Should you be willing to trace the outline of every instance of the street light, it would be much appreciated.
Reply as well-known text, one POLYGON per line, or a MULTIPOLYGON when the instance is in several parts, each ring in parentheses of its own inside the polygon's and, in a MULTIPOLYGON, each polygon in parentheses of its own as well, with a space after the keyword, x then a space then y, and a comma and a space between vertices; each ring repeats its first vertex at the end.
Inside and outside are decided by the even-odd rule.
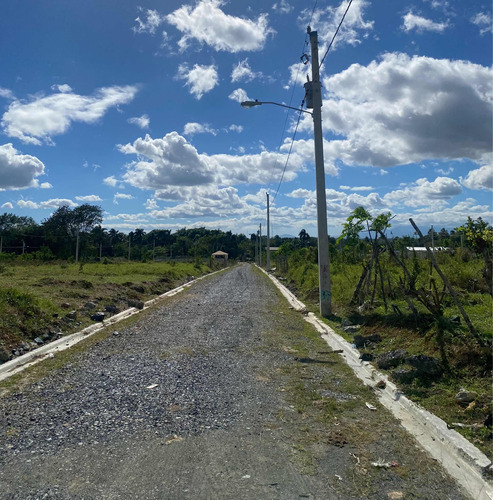
POLYGON ((240 104, 244 108, 250 108, 264 104, 270 104, 307 113, 312 116, 314 125, 315 167, 316 173, 317 213, 318 245, 319 291, 320 314, 323 318, 332 315, 331 302, 331 288, 328 243, 327 215, 323 145, 321 110, 322 106, 321 87, 319 71, 318 46, 317 31, 311 31, 309 26, 307 30, 310 37, 311 49, 312 81, 305 84, 307 100, 307 106, 313 109, 313 113, 305 110, 270 101, 245 101, 240 104))
POLYGON ((313 113, 309 111, 299 108, 297 108, 289 106, 279 103, 267 101, 260 101, 256 100, 254 101, 245 101, 241 102, 241 106, 246 109, 249 109, 253 107, 262 105, 263 104, 269 104, 278 106, 290 109, 297 111, 300 111, 313 116, 313 113))

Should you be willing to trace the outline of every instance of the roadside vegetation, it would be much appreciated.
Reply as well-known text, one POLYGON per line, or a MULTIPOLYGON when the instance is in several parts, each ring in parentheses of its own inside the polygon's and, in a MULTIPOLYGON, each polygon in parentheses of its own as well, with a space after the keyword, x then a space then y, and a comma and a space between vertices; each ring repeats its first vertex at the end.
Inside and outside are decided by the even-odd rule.
MULTIPOLYGON (((403 389, 405 393, 454 427, 491 456, 491 390, 493 326, 492 283, 492 228, 485 221, 470 219, 452 231, 430 229, 425 235, 412 220, 415 237, 392 237, 392 217, 390 213, 373 216, 361 207, 351 213, 338 240, 330 238, 333 316, 326 321, 360 350, 365 359, 373 362, 403 389), (426 246, 436 251, 414 251, 408 249, 426 246), (391 362, 385 362, 391 352, 391 362)), ((0 363, 96 321, 96 314, 111 315, 130 307, 141 307, 142 303, 191 279, 210 272, 221 265, 211 259, 211 253, 220 250, 229 254, 229 262, 254 260, 257 255, 257 235, 240 235, 205 228, 145 231, 138 228, 128 234, 102 227, 102 210, 90 204, 73 208, 61 207, 39 225, 29 218, 6 214, 0 215, 0 363)), ((302 229, 297 238, 272 237, 271 263, 276 273, 314 312, 318 312, 317 240, 302 229)), ((262 263, 266 262, 264 237, 262 263)))
MULTIPOLYGON (((351 214, 340 238, 330 245, 331 263, 333 316, 326 322, 359 349, 364 360, 370 360, 383 371, 412 399, 442 418, 452 427, 463 434, 491 457, 492 433, 491 424, 492 402, 491 394, 493 319, 491 288, 491 260, 492 228, 481 219, 468 221, 451 234, 444 230, 419 236, 420 230, 416 225, 417 238, 389 238, 387 234, 391 225, 391 214, 384 214, 374 217, 360 207, 351 214), (408 247, 425 247, 436 247, 434 252, 407 250, 408 247)), ((299 239, 281 246, 276 255, 276 273, 314 312, 318 312, 318 275, 316 242, 301 233, 299 239)))

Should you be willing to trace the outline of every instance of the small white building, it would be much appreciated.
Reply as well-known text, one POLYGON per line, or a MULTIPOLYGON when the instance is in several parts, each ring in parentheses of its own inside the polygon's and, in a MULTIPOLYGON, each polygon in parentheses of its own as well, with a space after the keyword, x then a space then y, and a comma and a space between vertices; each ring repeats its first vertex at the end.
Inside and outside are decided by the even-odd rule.
POLYGON ((214 261, 221 262, 225 265, 227 263, 228 259, 228 253, 222 251, 213 252, 211 256, 214 261))
MULTIPOLYGON (((406 247, 407 253, 408 256, 412 256, 414 252, 419 258, 426 258, 427 254, 427 250, 426 247, 406 247)), ((443 252, 447 252, 451 249, 447 247, 442 247, 436 246, 434 247, 429 249, 435 253, 443 252)))

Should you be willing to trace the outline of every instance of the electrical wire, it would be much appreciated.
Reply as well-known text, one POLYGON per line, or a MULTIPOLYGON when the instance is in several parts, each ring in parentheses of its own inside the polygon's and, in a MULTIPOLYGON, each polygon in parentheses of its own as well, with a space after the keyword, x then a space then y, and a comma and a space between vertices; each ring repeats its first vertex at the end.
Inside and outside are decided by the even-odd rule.
MULTIPOLYGON (((289 106, 291 106, 293 100, 296 87, 301 69, 301 65, 298 65, 298 70, 295 78, 292 84, 291 95, 289 101, 289 106)), ((284 142, 284 137, 287 126, 289 116, 290 115, 286 114, 280 141, 278 149, 280 150, 284 142)), ((309 41, 308 35, 306 33, 302 51, 302 54, 305 54, 309 41)), ((275 170, 275 168, 277 165, 277 160, 272 171, 270 179, 267 185, 267 191, 269 191, 268 187, 272 184, 275 170)), ((318 0, 315 0, 311 13, 309 23, 307 24, 311 24, 316 7, 318 3, 318 0)), ((287 162, 283 171, 281 181, 277 189, 276 194, 277 195, 281 183, 287 166, 287 162)), ((291 144, 290 151, 291 149, 293 144, 291 144)), ((296 131, 294 135, 296 135, 296 131)), ((298 123, 299 125, 299 118, 298 123)))
POLYGON ((323 64, 326 57, 334 42, 348 12, 353 0, 349 0, 349 1, 348 5, 340 22, 325 53, 319 65, 319 71, 323 64))
POLYGON ((302 109, 304 104, 304 98, 301 104, 298 118, 289 150, 280 180, 275 194, 273 198, 273 202, 276 198, 283 180, 288 164, 292 150, 296 135, 300 121, 302 113, 302 109))

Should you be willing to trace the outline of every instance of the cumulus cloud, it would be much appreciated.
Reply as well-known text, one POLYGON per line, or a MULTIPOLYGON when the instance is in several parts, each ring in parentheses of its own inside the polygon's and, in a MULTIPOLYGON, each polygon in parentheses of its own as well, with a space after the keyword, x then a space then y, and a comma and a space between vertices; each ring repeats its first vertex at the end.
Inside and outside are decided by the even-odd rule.
POLYGON ((213 65, 207 66, 195 64, 191 70, 186 63, 184 63, 179 65, 177 79, 185 80, 185 85, 190 88, 190 92, 198 101, 206 93, 212 90, 218 84, 218 75, 216 67, 213 65))
POLYGON ((281 0, 280 2, 276 2, 272 7, 273 10, 281 14, 289 14, 294 8, 293 6, 289 4, 286 0, 281 0))
POLYGON ((25 155, 16 150, 11 143, 0 146, 0 189, 20 189, 32 187, 38 187, 38 182, 36 178, 44 174, 45 167, 42 161, 35 156, 25 155))
POLYGON ((22 199, 17 201, 17 206, 20 208, 34 209, 38 209, 39 207, 40 206, 36 203, 29 200, 22 200, 22 199))
POLYGON ((493 165, 491 164, 481 166, 479 169, 472 170, 467 174, 466 178, 461 180, 463 185, 467 188, 475 190, 493 190, 493 165))
POLYGON ((448 23, 441 23, 435 22, 429 19, 416 15, 409 11, 403 18, 403 24, 402 28, 405 32, 409 32, 415 30, 420 33, 427 31, 443 32, 448 26, 448 23))
POLYGON ((69 199, 65 199, 55 198, 57 199, 52 199, 38 203, 31 201, 22 199, 17 201, 17 205, 19 208, 36 209, 56 209, 62 206, 66 206, 73 208, 78 205, 69 199))
POLYGON ((492 33, 493 30, 491 13, 485 13, 482 12, 478 13, 470 19, 470 22, 476 25, 480 30, 480 34, 483 35, 487 33, 492 33))
POLYGON ((116 187, 119 181, 113 176, 110 176, 103 179, 103 183, 111 187, 116 187))
MULTIPOLYGON (((155 34, 158 27, 165 21, 165 17, 161 16, 157 10, 149 9, 144 12, 143 19, 140 16, 135 19, 137 25, 132 28, 134 33, 144 33, 155 34)), ((140 8, 138 9, 142 11, 144 9, 140 8)))
POLYGON ((132 117, 127 120, 128 123, 133 124, 137 126, 142 129, 147 129, 149 128, 150 120, 148 114, 144 114, 139 117, 132 117))
POLYGON ((196 134, 209 133, 207 134, 217 135, 217 130, 213 129, 207 124, 202 124, 195 122, 190 122, 185 124, 184 128, 183 135, 188 135, 190 136, 196 134))
POLYGON ((174 206, 150 212, 151 216, 157 219, 163 219, 198 218, 234 216, 244 218, 251 216, 254 214, 258 217, 261 213, 264 214, 264 210, 248 204, 247 200, 239 196, 236 188, 229 186, 230 187, 219 188, 215 186, 209 186, 205 187, 189 188, 189 196, 182 202, 174 206))
POLYGON ((64 199, 56 198, 57 199, 52 199, 45 201, 39 203, 39 208, 46 209, 56 209, 62 206, 66 206, 72 208, 78 206, 76 202, 75 204, 72 200, 68 199, 64 199))
POLYGON ((249 98, 245 90, 241 88, 238 88, 233 91, 228 97, 232 100, 241 103, 241 102, 253 100, 254 99, 249 98))
POLYGON ((410 186, 387 193, 383 198, 390 206, 396 205, 400 206, 403 205, 411 207, 430 206, 447 206, 444 202, 461 193, 462 189, 459 183, 454 179, 446 177, 437 177, 432 183, 425 178, 419 179, 410 186))
POLYGON ((8 89, 1 87, 0 88, 0 98, 5 98, 10 100, 14 100, 15 98, 15 97, 12 91, 8 89))
POLYGON ((220 7, 225 3, 220 0, 200 0, 194 5, 184 5, 170 14, 166 18, 168 22, 176 27, 183 35, 178 44, 181 50, 185 50, 193 39, 202 44, 206 44, 217 51, 224 51, 234 53, 241 51, 257 51, 263 49, 267 36, 274 32, 268 25, 267 14, 262 14, 255 20, 245 19, 225 14, 220 7))
MULTIPOLYGON (((337 158, 350 165, 368 165, 378 167, 387 167, 423 161, 427 159, 454 159, 467 158, 480 162, 492 149, 492 69, 463 61, 440 60, 427 57, 390 53, 366 66, 355 64, 339 74, 324 79, 324 87, 329 92, 324 100, 323 115, 324 128, 346 138, 332 141, 325 147, 325 155, 328 160, 337 158)), ((311 130, 312 126, 311 120, 305 118, 300 129, 311 130)))
MULTIPOLYGON (((136 187, 156 191, 156 197, 162 199, 179 199, 189 193, 186 188, 205 186, 229 186, 239 184, 269 183, 273 175, 280 175, 285 165, 286 155, 278 153, 271 153, 264 151, 256 155, 244 155, 240 156, 223 154, 209 155, 201 153, 176 132, 172 132, 162 138, 154 139, 148 135, 126 145, 119 145, 118 149, 125 154, 137 156, 137 160, 126 166, 127 170, 123 177, 124 182, 136 187)), ((285 181, 296 179, 297 172, 304 168, 303 159, 296 153, 291 155, 291 159, 285 173, 285 181)))
MULTIPOLYGON (((368 0, 354 0, 345 18, 344 22, 332 47, 333 50, 344 45, 350 45, 354 46, 360 44, 362 38, 366 38, 373 29, 373 21, 365 20, 365 12, 370 3, 368 0)), ((311 17, 311 25, 316 26, 321 46, 321 52, 324 52, 325 47, 333 37, 348 5, 346 0, 344 0, 337 6, 330 6, 320 9, 315 9, 312 17, 312 9, 307 9, 301 14, 300 21, 305 27, 311 17)))
POLYGON ((113 203, 118 205, 118 200, 122 200, 121 199, 125 200, 129 200, 134 199, 134 196, 133 196, 129 194, 121 193, 117 192, 114 196, 113 199, 113 203))
POLYGON ((26 143, 41 145, 43 141, 52 145, 52 136, 65 133, 69 128, 72 122, 95 123, 112 107, 130 102, 138 91, 136 86, 114 86, 98 89, 93 96, 83 96, 72 93, 58 93, 44 97, 36 97, 28 102, 16 100, 12 102, 2 118, 1 125, 4 133, 8 136, 17 138, 26 143))
POLYGON ((96 202, 100 202, 103 200, 97 195, 88 195, 84 196, 77 196, 74 198, 78 201, 81 201, 87 203, 96 202))
POLYGON ((44 182, 42 183, 41 183, 39 187, 42 189, 49 189, 53 188, 52 184, 51 184, 48 182, 44 182))
POLYGON ((51 86, 52 89, 61 93, 67 93, 72 92, 73 89, 67 84, 56 84, 51 86))
POLYGON ((243 126, 234 124, 233 124, 228 127, 228 130, 233 132, 240 133, 243 131, 243 126))
POLYGON ((370 186, 358 186, 352 187, 344 185, 342 185, 338 187, 340 188, 338 189, 345 190, 349 190, 355 192, 368 191, 372 191, 376 189, 370 186))
POLYGON ((238 62, 233 68, 231 75, 231 80, 233 83, 241 81, 245 81, 247 82, 251 81, 256 78, 260 78, 263 76, 261 72, 254 72, 251 68, 248 62, 248 58, 238 62))
POLYGON ((13 204, 10 202, 5 202, 7 203, 2 204, 0 208, 10 210, 14 209, 13 208, 13 204))

